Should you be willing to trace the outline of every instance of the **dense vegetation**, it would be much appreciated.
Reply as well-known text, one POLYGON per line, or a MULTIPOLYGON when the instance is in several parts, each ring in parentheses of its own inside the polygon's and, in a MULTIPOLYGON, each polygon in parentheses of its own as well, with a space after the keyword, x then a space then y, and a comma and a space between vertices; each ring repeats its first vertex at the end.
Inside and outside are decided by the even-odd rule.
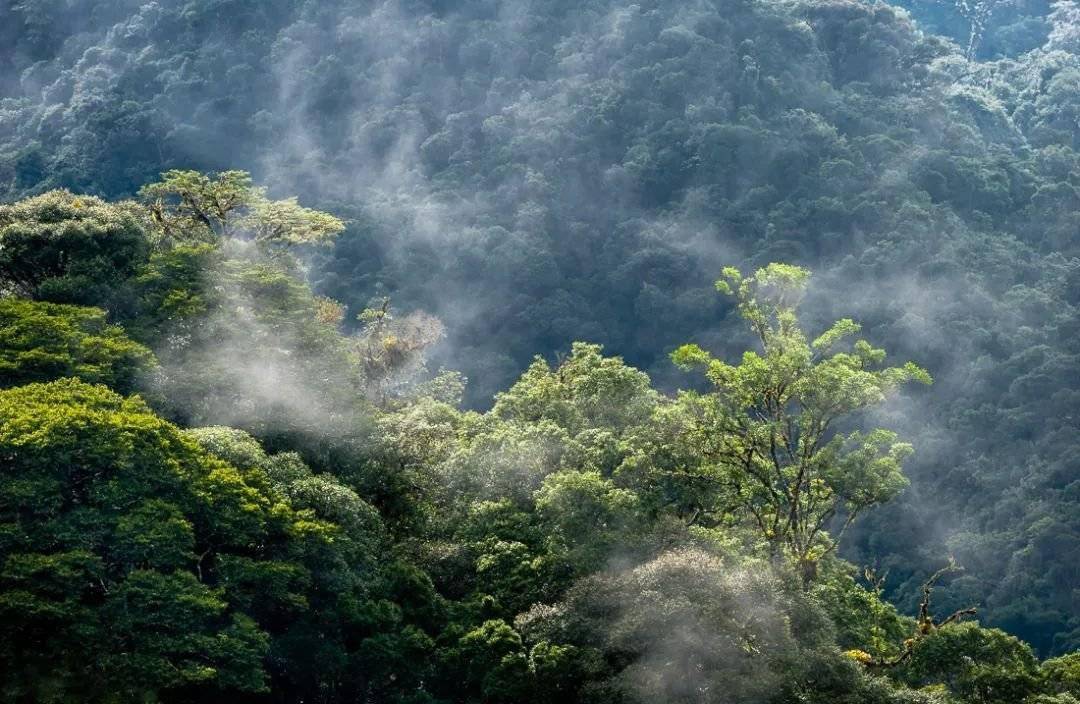
POLYGON ((342 332, 344 305, 314 295, 298 278, 298 253, 342 229, 335 217, 285 201, 268 201, 243 173, 168 172, 133 201, 115 204, 58 190, 0 208, 0 341, 0 690, 5 701, 560 702, 1069 702, 1080 693, 1080 653, 1039 661, 1029 644, 971 621, 975 608, 944 615, 930 599, 949 566, 926 581, 918 614, 904 617, 882 597, 882 579, 838 558, 838 547, 857 518, 904 490, 903 464, 913 449, 891 429, 867 427, 868 413, 910 382, 932 383, 929 374, 913 362, 888 367, 886 352, 859 338, 860 325, 844 318, 810 337, 798 320, 811 272, 775 262, 748 276, 729 266, 715 288, 730 296, 757 343, 734 365, 690 343, 671 354, 675 365, 705 371, 706 388, 666 396, 640 371, 584 342, 553 367, 539 357, 487 412, 460 410, 461 375, 426 372, 425 357, 444 330, 427 316, 397 316, 387 302, 362 314, 359 333, 342 332))
POLYGON ((1077 691, 1080 638, 1080 468, 1075 437, 1080 401, 1080 8, 1068 1, 874 3, 834 0, 675 3, 316 0, 21 1, 0 3, 0 208, 0 609, 4 610, 3 695, 13 701, 268 699, 283 701, 423 700, 874 701, 1067 702, 1077 691))

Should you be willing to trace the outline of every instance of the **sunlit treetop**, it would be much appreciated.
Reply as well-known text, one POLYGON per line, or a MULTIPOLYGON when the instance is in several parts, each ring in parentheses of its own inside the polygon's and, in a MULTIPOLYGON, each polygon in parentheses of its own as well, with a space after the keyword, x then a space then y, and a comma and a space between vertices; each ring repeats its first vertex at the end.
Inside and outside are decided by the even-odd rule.
POLYGON ((47 382, 63 377, 75 377, 91 383, 102 383, 124 392, 133 389, 138 376, 152 365, 154 359, 150 351, 128 337, 120 327, 107 324, 104 312, 95 308, 37 302, 13 298, 0 298, 0 389, 35 382, 47 382))
POLYGON ((131 203, 111 204, 94 197, 76 195, 64 190, 56 190, 9 205, 0 205, 0 290, 32 298, 62 303, 106 305, 117 300, 116 289, 134 274, 147 258, 150 247, 139 221, 139 208, 131 203))
POLYGON ((244 171, 234 170, 211 174, 190 170, 171 170, 162 174, 162 180, 145 186, 138 193, 147 206, 153 229, 166 240, 185 241, 197 240, 214 241, 229 238, 249 239, 264 245, 297 245, 324 244, 345 229, 345 223, 330 214, 301 206, 294 197, 273 201, 266 196, 266 189, 253 184, 250 174, 244 171))
POLYGON ((445 337, 445 327, 439 319, 420 310, 395 319, 389 299, 384 299, 380 306, 365 309, 356 317, 362 324, 362 330, 352 341, 352 352, 360 372, 361 382, 369 399, 379 404, 386 404, 392 397, 399 396, 418 382, 425 372, 427 355, 432 347, 445 337))

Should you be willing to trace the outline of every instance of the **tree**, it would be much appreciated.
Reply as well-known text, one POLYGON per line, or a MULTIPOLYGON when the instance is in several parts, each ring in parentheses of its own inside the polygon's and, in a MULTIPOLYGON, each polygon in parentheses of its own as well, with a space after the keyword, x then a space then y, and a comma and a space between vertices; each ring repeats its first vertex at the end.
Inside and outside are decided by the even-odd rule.
POLYGON ((254 438, 242 430, 220 426, 190 429, 184 433, 214 455, 241 469, 264 472, 274 490, 287 497, 293 509, 310 511, 321 519, 333 523, 342 529, 336 541, 340 549, 348 541, 350 569, 370 568, 365 562, 377 548, 382 535, 381 520, 377 511, 333 475, 313 473, 297 454, 292 452, 268 455, 254 438))
POLYGON ((465 687, 479 695, 482 701, 496 703, 520 702, 527 698, 531 685, 528 659, 519 634, 508 624, 500 620, 489 620, 460 638, 451 656, 460 663, 465 687))
POLYGON ((226 171, 212 176, 189 170, 172 170, 162 174, 161 182, 144 185, 138 194, 148 205, 151 219, 166 238, 187 240, 202 237, 212 241, 230 236, 241 214, 252 202, 254 188, 249 174, 236 170, 226 171))
POLYGON ((228 258, 211 245, 181 245, 155 255, 138 281, 144 313, 130 326, 155 343, 160 365, 146 389, 166 416, 193 425, 225 424, 242 427, 265 441, 290 439, 292 449, 301 449, 301 435, 316 445, 330 438, 340 439, 361 431, 359 390, 346 339, 341 336, 334 323, 320 315, 320 303, 305 284, 280 265, 260 259, 228 258))
POLYGON ((881 367, 886 352, 858 339, 845 352, 838 349, 860 331, 851 319, 840 320, 811 342, 798 325, 796 311, 810 275, 807 270, 785 264, 770 264, 746 279, 734 268, 725 269, 716 289, 735 297, 739 312, 755 334, 762 351, 747 351, 737 366, 714 358, 696 344, 682 345, 671 357, 682 368, 702 367, 716 391, 705 395, 687 394, 683 400, 694 408, 700 420, 692 431, 703 458, 719 467, 727 486, 726 508, 745 514, 776 553, 784 553, 796 562, 807 585, 814 576, 820 559, 836 550, 844 531, 865 509, 893 498, 906 484, 900 465, 913 448, 886 429, 842 433, 837 427, 857 412, 881 403, 888 393, 909 380, 930 383, 929 373, 910 362, 900 367, 881 367), (835 536, 827 532, 835 520, 840 524, 835 536))
POLYGON ((1011 704, 1024 701, 1025 697, 1038 693, 1037 661, 1028 645, 1000 630, 983 628, 976 623, 970 622, 961 624, 953 623, 935 630, 920 641, 899 673, 900 677, 913 685, 924 685, 930 683, 942 683, 964 700, 981 704, 1011 704))
POLYGON ((587 573, 608 558, 612 550, 622 544, 631 544, 637 516, 637 497, 631 490, 619 488, 596 472, 568 470, 549 475, 536 493, 536 511, 546 524, 551 550, 571 563, 579 573, 587 573))
POLYGON ((276 201, 266 198, 266 188, 254 186, 248 172, 235 170, 206 174, 190 170, 172 170, 161 174, 162 181, 143 186, 139 194, 148 207, 150 219, 157 231, 168 241, 200 241, 213 242, 234 237, 249 239, 263 245, 296 245, 325 243, 346 228, 344 223, 330 214, 300 206, 295 197, 276 201))
POLYGON ((1071 696, 1080 699, 1080 651, 1048 660, 1041 664, 1039 673, 1045 687, 1052 692, 1071 696))
POLYGON ((295 453, 268 455, 251 436, 229 427, 182 431, 154 415, 138 397, 126 399, 102 387, 69 379, 0 391, 0 691, 18 701, 218 701, 270 689, 287 701, 313 700, 333 689, 340 702, 419 689, 423 670, 406 664, 424 657, 433 644, 417 624, 432 625, 436 596, 425 576, 403 572, 395 563, 379 564, 384 537, 378 512, 332 476, 314 474, 295 453))
POLYGON ((745 703, 770 700, 781 684, 781 667, 796 660, 800 646, 793 631, 792 605, 780 580, 765 565, 732 565, 700 549, 673 549, 630 569, 601 571, 576 583, 556 606, 538 605, 515 620, 528 641, 564 643, 601 652, 615 672, 601 673, 611 678, 606 687, 621 694, 614 701, 700 703, 738 702, 745 703))
POLYGON ((75 195, 59 189, 9 205, 0 205, 0 289, 40 300, 100 306, 115 312, 114 308, 126 306, 124 285, 147 260, 149 244, 136 216, 136 210, 127 204, 114 205, 93 197, 75 195))
POLYGON ((494 415, 511 420, 534 422, 548 418, 575 435, 586 429, 604 429, 620 432, 646 422, 658 402, 658 393, 652 389, 648 375, 625 364, 620 357, 603 357, 601 345, 574 342, 569 355, 554 369, 541 358, 536 358, 519 380, 507 391, 497 394, 494 409, 494 415))
POLYGON ((363 325, 362 332, 352 340, 352 352, 359 366, 360 380, 369 399, 379 405, 385 405, 395 398, 399 398, 417 384, 426 370, 426 360, 431 348, 445 336, 445 328, 440 319, 422 312, 415 312, 399 319, 394 316, 388 299, 384 299, 379 307, 366 309, 357 316, 363 325))
POLYGON ((293 535, 326 533, 329 527, 316 521, 300 521, 257 472, 243 472, 205 453, 173 426, 153 415, 139 398, 126 399, 102 387, 69 379, 0 391, 0 669, 4 694, 25 701, 158 701, 179 690, 210 698, 265 690, 263 662, 269 639, 250 617, 230 604, 221 576, 230 558, 265 559, 264 549, 293 535))
POLYGON ((35 382, 51 381, 63 377, 77 377, 89 383, 101 383, 123 392, 131 391, 139 375, 151 366, 154 358, 148 349, 129 339, 121 328, 107 323, 104 311, 92 308, 37 302, 14 298, 0 298, 0 389, 35 382))

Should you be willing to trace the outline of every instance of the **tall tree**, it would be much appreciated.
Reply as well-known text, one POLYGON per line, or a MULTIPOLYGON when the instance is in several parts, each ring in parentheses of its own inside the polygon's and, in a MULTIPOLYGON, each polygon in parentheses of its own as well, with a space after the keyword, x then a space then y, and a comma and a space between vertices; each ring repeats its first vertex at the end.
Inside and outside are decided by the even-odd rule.
POLYGON ((807 584, 814 576, 821 558, 836 550, 843 533, 863 510, 895 497, 906 484, 900 465, 913 448, 887 429, 843 432, 838 428, 853 414, 881 403, 888 393, 909 380, 931 383, 929 373, 911 362, 899 367, 882 366, 887 353, 862 340, 852 340, 861 327, 852 320, 843 318, 811 342, 799 325, 796 312, 810 277, 808 269, 773 263, 744 278, 734 267, 725 269, 716 289, 735 297, 739 312, 756 335, 761 351, 747 351, 737 366, 713 357, 697 345, 687 344, 673 352, 673 361, 685 368, 701 367, 716 390, 703 396, 685 396, 700 418, 692 432, 703 457, 719 467, 727 489, 723 496, 726 508, 746 514, 777 553, 784 553, 796 562, 807 584), (839 524, 835 534, 829 534, 835 520, 839 524))
POLYGON ((240 470, 208 455, 172 425, 154 416, 138 397, 125 399, 103 387, 69 379, 0 391, 0 674, 0 690, 7 701, 176 701, 180 691, 196 698, 265 691, 268 637, 249 615, 232 607, 224 588, 230 561, 246 560, 270 567, 267 551, 301 526, 329 534, 329 524, 300 522, 282 498, 269 490, 265 476, 240 470))

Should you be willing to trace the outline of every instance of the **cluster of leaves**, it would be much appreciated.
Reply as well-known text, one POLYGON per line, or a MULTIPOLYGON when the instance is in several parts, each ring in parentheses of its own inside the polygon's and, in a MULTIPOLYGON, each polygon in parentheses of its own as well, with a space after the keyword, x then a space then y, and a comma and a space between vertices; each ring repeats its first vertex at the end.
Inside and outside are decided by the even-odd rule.
POLYGON ((145 236, 133 209, 124 205, 109 204, 97 198, 76 196, 66 191, 54 191, 11 205, 0 205, 0 279, 7 291, 40 300, 62 303, 102 305, 116 309, 132 296, 123 286, 145 262, 149 252, 145 236))
POLYGON ((38 302, 15 298, 0 298, 0 389, 64 377, 76 377, 91 383, 105 384, 122 392, 129 392, 135 387, 139 374, 150 366, 154 358, 148 349, 128 338, 120 327, 108 324, 102 309, 38 302))
POLYGON ((171 240, 190 241, 194 239, 210 240, 246 235, 262 246, 315 244, 326 243, 345 228, 344 223, 330 214, 300 206, 295 198, 273 201, 266 198, 265 189, 253 186, 250 174, 242 171, 226 171, 212 177, 196 171, 172 170, 162 174, 162 181, 141 187, 139 196, 150 204, 149 213, 154 228, 161 237, 171 240))

